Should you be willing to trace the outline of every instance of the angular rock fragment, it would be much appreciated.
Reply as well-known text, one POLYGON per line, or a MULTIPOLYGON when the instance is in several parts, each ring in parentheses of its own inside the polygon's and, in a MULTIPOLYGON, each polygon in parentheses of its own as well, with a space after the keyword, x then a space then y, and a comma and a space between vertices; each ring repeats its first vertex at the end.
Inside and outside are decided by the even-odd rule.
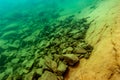
POLYGON ((74 53, 80 54, 84 54, 88 52, 83 48, 79 47, 77 47, 74 49, 74 53))
POLYGON ((70 53, 74 50, 73 49, 72 47, 68 47, 68 48, 63 49, 62 53, 70 53))
POLYGON ((45 61, 46 66, 52 70, 54 72, 56 72, 57 68, 57 63, 48 57, 45 57, 46 63, 45 61))
POLYGON ((77 40, 85 38, 83 37, 85 36, 81 33, 78 33, 74 35, 73 34, 72 38, 77 40))
POLYGON ((28 70, 33 68, 34 60, 27 61, 26 59, 26 62, 24 64, 26 69, 28 69, 28 70))
POLYGON ((57 76, 57 79, 60 80, 64 80, 63 76, 57 76))
POLYGON ((17 64, 18 63, 20 59, 19 58, 15 58, 11 60, 11 63, 17 64))
POLYGON ((63 62, 61 61, 60 60, 56 71, 57 75, 62 76, 62 75, 66 70, 68 66, 63 62))
POLYGON ((45 61, 41 56, 40 60, 39 58, 38 67, 43 67, 45 65, 45 61))
POLYGON ((34 71, 33 71, 31 72, 30 72, 24 76, 24 80, 32 80, 33 79, 34 71))
POLYGON ((41 68, 37 69, 36 68, 36 73, 40 75, 40 77, 43 73, 43 69, 41 68))
POLYGON ((83 48, 87 50, 87 52, 91 52, 93 49, 94 48, 90 45, 88 45, 83 48))
POLYGON ((63 61, 67 63, 69 65, 73 65, 79 61, 79 58, 74 54, 66 54, 62 55, 62 57, 63 61))
POLYGON ((49 71, 45 71, 41 77, 37 79, 40 80, 58 80, 56 75, 49 71))

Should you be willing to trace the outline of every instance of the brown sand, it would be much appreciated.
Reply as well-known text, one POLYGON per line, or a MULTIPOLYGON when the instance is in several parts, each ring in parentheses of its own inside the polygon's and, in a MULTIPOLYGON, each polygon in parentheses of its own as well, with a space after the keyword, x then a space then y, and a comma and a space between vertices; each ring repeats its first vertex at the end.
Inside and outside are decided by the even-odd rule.
POLYGON ((93 12, 87 14, 90 14, 86 16, 88 16, 91 17, 87 20, 91 21, 94 20, 91 25, 87 33, 86 40, 89 43, 93 46, 94 46, 94 50, 93 50, 92 54, 89 59, 82 59, 81 58, 80 63, 77 67, 71 68, 67 75, 65 80, 120 80, 120 0, 103 0, 97 7, 93 12))

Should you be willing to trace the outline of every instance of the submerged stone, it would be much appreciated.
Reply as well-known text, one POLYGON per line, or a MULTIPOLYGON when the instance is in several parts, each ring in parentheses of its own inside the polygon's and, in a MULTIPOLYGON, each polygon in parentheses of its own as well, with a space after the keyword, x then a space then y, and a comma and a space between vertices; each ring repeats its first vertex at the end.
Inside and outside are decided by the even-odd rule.
POLYGON ((38 80, 58 80, 56 75, 49 71, 45 71, 43 74, 38 80))
POLYGON ((46 63, 45 61, 46 66, 52 70, 54 73, 57 69, 57 63, 48 57, 45 57, 46 63))
POLYGON ((79 58, 74 54, 66 54, 62 55, 62 57, 64 61, 65 62, 69 65, 73 65, 79 61, 79 58))
POLYGON ((83 48, 79 47, 77 47, 74 49, 74 53, 80 54, 84 54, 88 52, 83 48))
POLYGON ((57 75, 62 75, 66 70, 68 66, 63 62, 61 61, 60 60, 57 68, 57 73, 56 71, 57 75))

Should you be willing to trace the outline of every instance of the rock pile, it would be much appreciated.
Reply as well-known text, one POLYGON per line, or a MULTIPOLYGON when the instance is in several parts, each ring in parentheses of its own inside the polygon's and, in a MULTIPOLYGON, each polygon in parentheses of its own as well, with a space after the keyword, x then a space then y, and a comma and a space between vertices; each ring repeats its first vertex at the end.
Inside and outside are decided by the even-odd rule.
MULTIPOLYGON (((16 43, 21 43, 16 47, 15 45, 15 49, 12 49, 13 50, 12 53, 7 51, 4 51, 4 55, 0 55, 3 56, 5 56, 6 61, 3 63, 6 63, 4 67, 6 69, 3 71, 1 71, 1 76, 0 74, 1 80, 62 80, 64 79, 63 75, 64 75, 69 66, 74 66, 78 61, 79 63, 79 59, 84 58, 88 59, 92 50, 92 46, 91 46, 84 41, 86 40, 84 40, 86 32, 89 27, 90 23, 87 23, 87 18, 79 19, 81 20, 76 20, 74 19, 74 15, 71 16, 62 21, 59 21, 55 23, 53 23, 49 25, 48 24, 43 26, 43 28, 39 31, 35 30, 31 35, 26 37, 22 37, 21 41, 16 41, 16 43), (15 55, 13 54, 18 53, 15 55), (16 48, 17 50, 17 51, 15 50, 16 48)), ((0 60, 2 59, 0 56, 0 60)), ((7 49, 10 50, 12 50, 11 49, 7 49)))

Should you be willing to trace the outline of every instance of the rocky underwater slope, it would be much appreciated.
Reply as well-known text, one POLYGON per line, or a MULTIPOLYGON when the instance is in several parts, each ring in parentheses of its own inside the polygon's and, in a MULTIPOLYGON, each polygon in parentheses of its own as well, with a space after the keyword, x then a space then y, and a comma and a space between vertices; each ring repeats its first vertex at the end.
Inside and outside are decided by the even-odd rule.
POLYGON ((91 23, 87 21, 87 17, 79 19, 75 19, 75 15, 71 15, 66 17, 60 16, 61 9, 55 8, 56 9, 41 10, 40 12, 36 12, 36 15, 31 13, 32 14, 28 14, 28 12, 23 12, 19 13, 19 12, 12 13, 2 18, 0 25, 3 27, 0 31, 1 31, 0 36, 0 61, 2 61, 0 64, 0 80, 64 80, 64 76, 67 72, 68 71, 70 66, 74 66, 78 65, 79 61, 79 59, 84 58, 88 59, 90 55, 93 48, 92 46, 88 44, 85 40, 86 33, 91 23))
MULTIPOLYGON (((9 30, 12 28, 14 30, 14 28, 18 25, 16 24, 10 24, 9 27, 3 29, 3 31, 5 31, 9 31, 7 33, 4 33, 1 37, 4 39, 12 39, 10 43, 10 41, 5 44, 12 43, 7 46, 7 50, 4 49, 4 47, 1 47, 1 56, 0 60, 4 62, 1 63, 2 66, 3 64, 5 65, 1 67, 1 75, 0 75, 2 80, 47 80, 61 80, 65 79, 63 77, 69 66, 73 66, 79 62, 79 59, 84 58, 88 59, 92 50, 92 46, 91 46, 84 41, 86 40, 84 40, 86 32, 89 27, 90 23, 87 23, 87 19, 85 18, 79 20, 75 20, 74 17, 74 15, 68 17, 62 21, 59 21, 55 23, 49 24, 50 25, 45 24, 41 30, 40 32, 37 28, 37 30, 29 36, 26 36, 29 34, 23 35, 19 34, 20 39, 19 40, 15 40, 19 38, 18 37, 12 35, 17 35, 15 31, 10 31, 9 30)), ((28 29, 27 27, 26 30, 28 29)))
MULTIPOLYGON (((35 34, 24 38, 20 41, 21 43, 22 41, 21 46, 19 42, 18 44, 18 46, 16 46, 16 40, 12 43, 15 43, 11 45, 6 49, 8 50, 4 50, 4 48, 1 48, 3 52, 1 55, 1 62, 2 60, 4 61, 0 64, 3 65, 3 64, 5 65, 1 67, 1 79, 4 80, 48 80, 48 79, 53 80, 61 80, 65 79, 63 77, 69 66, 73 66, 79 62, 79 59, 84 58, 88 59, 92 50, 92 47, 88 44, 85 42, 84 37, 85 39, 85 34, 90 25, 91 24, 87 23, 86 19, 77 20, 77 21, 72 18, 75 16, 71 16, 62 21, 49 25, 44 26, 40 33, 37 31, 34 33, 31 34, 35 34), (39 35, 35 36, 37 32, 38 34, 39 35), (41 37, 40 38, 40 39, 37 38, 41 37), (14 54, 17 53, 16 55, 14 54), (16 50, 17 48, 17 52, 16 50)), ((12 33, 8 32, 7 34, 3 34, 2 37, 6 36, 6 37, 17 33, 12 33)), ((8 28, 3 29, 6 30, 8 30, 8 28)), ((13 24, 12 27, 14 26, 13 24)))
POLYGON ((120 57, 119 48, 120 43, 119 40, 119 34, 120 30, 119 28, 120 18, 119 16, 120 12, 119 0, 103 0, 98 4, 90 6, 81 11, 73 12, 75 14, 65 15, 67 14, 62 15, 62 10, 64 13, 64 10, 57 7, 46 10, 42 10, 35 13, 29 12, 30 14, 26 11, 20 13, 10 14, 2 18, 0 25, 5 28, 0 29, 0 61, 2 61, 0 64, 0 80, 120 80, 120 64, 119 55, 120 57))

